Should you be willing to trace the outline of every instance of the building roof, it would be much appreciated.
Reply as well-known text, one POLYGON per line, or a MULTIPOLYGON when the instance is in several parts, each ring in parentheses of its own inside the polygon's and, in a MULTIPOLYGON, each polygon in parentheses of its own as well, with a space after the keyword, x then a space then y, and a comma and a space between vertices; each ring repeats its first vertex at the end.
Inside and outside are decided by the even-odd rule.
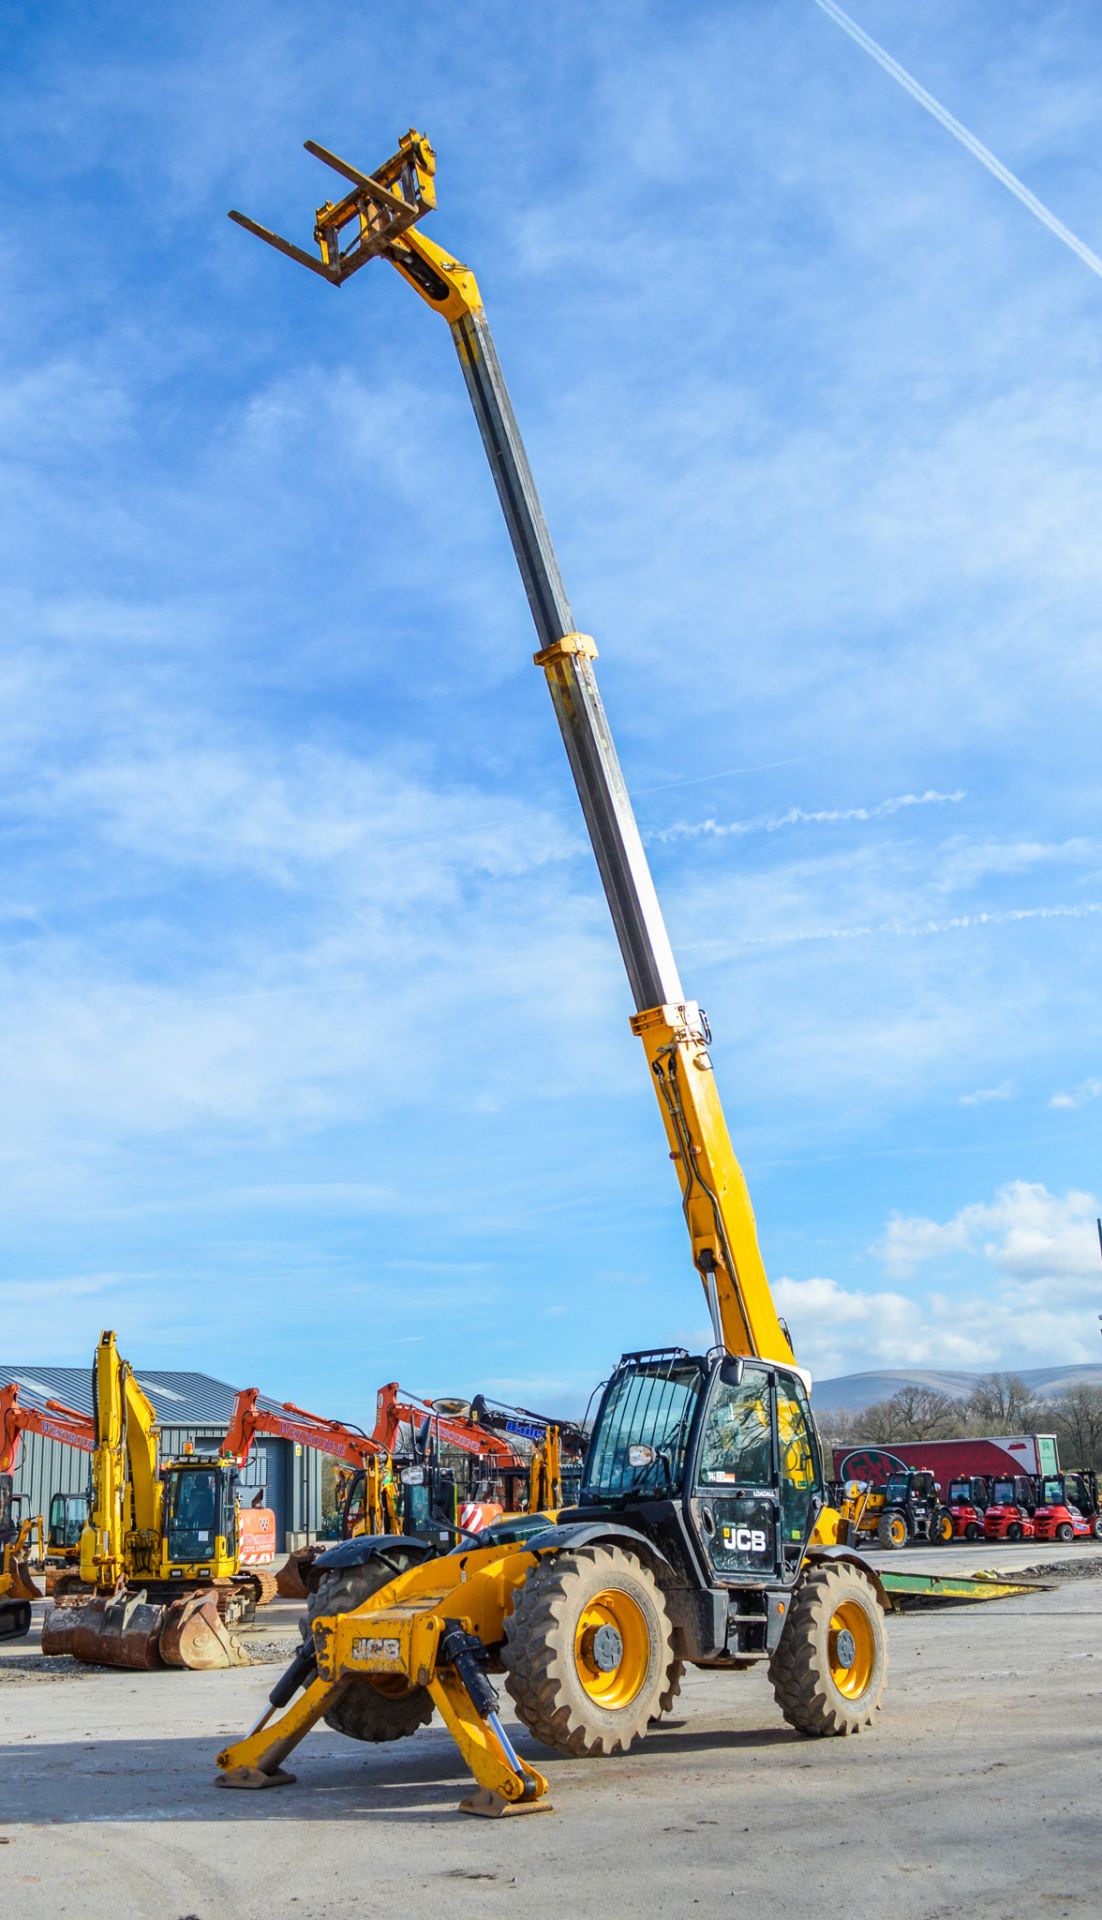
MULTIPOLYGON (((134 1368, 135 1377, 152 1402, 161 1426, 225 1428, 231 1416, 237 1388, 200 1372, 134 1368)), ((19 1386, 21 1403, 43 1408, 51 1398, 89 1416, 93 1413, 91 1367, 0 1364, 0 1386, 15 1382, 19 1386)), ((280 1411, 280 1403, 260 1394, 258 1404, 269 1411, 280 1411)))

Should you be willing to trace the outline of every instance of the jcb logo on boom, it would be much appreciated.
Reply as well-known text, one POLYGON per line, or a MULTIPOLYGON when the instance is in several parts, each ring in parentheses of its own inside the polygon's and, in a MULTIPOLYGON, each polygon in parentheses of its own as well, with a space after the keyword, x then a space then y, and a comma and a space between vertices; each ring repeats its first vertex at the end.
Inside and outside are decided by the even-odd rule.
POLYGON ((728 1527, 723 1528, 725 1546, 740 1552, 763 1553, 767 1550, 767 1536, 763 1529, 740 1526, 732 1528, 728 1527))

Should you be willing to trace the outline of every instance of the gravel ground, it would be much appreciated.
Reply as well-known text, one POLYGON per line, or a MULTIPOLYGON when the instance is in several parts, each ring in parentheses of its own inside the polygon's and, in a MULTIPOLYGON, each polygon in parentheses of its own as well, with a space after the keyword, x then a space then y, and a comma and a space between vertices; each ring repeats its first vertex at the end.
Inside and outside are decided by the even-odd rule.
MULTIPOLYGON (((410 1741, 367 1749, 319 1727, 292 1757, 298 1785, 257 1795, 214 1790, 214 1754, 255 1720, 271 1680, 266 1672, 128 1674, 65 1666, 66 1682, 26 1688, 15 1665, 0 1689, 0 1834, 6 1902, 24 1920, 237 1920, 347 1920, 348 1914, 397 1920, 443 1897, 449 1920, 546 1920, 553 1914, 682 1920, 700 1910, 735 1915, 747 1903, 767 1920, 803 1920, 820 1909, 853 1920, 1085 1920, 1099 1911, 1096 1805, 1102 1792, 1102 1639, 1099 1634, 1098 1548, 1042 1563, 1033 1544, 994 1563, 1007 1572, 1038 1566, 1049 1588, 1012 1599, 890 1617, 891 1675, 881 1724, 852 1741, 805 1741, 782 1725, 763 1671, 734 1676, 689 1672, 676 1715, 631 1755, 605 1762, 561 1760, 513 1727, 520 1749, 550 1776, 555 1813, 545 1818, 476 1822, 454 1812, 468 1781, 451 1737, 437 1722, 410 1741)), ((293 1636, 298 1608, 286 1602, 271 1637, 293 1636)), ((34 1650, 0 1649, 0 1674, 34 1650)), ((926 1566, 917 1552, 892 1559, 926 1566)))

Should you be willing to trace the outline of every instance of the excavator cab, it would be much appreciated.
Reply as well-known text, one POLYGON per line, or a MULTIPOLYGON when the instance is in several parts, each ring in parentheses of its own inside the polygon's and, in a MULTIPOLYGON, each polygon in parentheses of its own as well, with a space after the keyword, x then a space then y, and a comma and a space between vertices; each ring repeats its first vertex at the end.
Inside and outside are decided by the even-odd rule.
POLYGON ((208 1457, 194 1457, 172 1463, 163 1470, 164 1564, 167 1578, 182 1578, 186 1569, 202 1577, 216 1578, 224 1575, 226 1563, 235 1560, 237 1548, 237 1484, 239 1476, 235 1463, 208 1457))
POLYGON ((51 1497, 48 1516, 47 1553, 51 1559, 72 1559, 78 1557, 81 1534, 87 1522, 88 1500, 85 1494, 55 1492, 51 1497))
POLYGON ((798 1373, 717 1352, 698 1358, 679 1348, 624 1355, 609 1381, 598 1413, 584 1472, 577 1516, 614 1508, 670 1556, 697 1562, 710 1587, 726 1587, 751 1581, 785 1584, 795 1575, 819 1510, 825 1503, 822 1455, 803 1381, 798 1373))
POLYGON ((13 1514, 14 1497, 13 1490, 13 1476, 9 1473, 0 1473, 0 1547, 14 1539, 17 1529, 13 1514))

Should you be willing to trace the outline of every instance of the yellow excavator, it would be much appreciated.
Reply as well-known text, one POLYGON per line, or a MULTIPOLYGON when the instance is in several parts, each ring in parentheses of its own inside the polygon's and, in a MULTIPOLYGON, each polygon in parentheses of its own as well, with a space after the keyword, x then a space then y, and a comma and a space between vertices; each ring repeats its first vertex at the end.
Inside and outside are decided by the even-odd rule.
POLYGON ((90 1508, 80 1541, 80 1580, 91 1592, 60 1597, 44 1619, 42 1653, 71 1655, 90 1664, 137 1669, 166 1666, 205 1669, 252 1663, 231 1628, 252 1618, 257 1603, 274 1595, 275 1577, 241 1563, 242 1514, 237 1499, 238 1461, 231 1455, 192 1454, 161 1464, 157 1415, 129 1363, 120 1358, 114 1333, 106 1330, 99 1341, 93 1371, 93 1437, 90 1508))
POLYGON ((851 1735, 873 1725, 886 1681, 885 1592, 826 1496, 823 1456, 802 1374, 768 1288, 748 1192, 717 1096, 707 1019, 682 988, 595 678, 593 640, 576 629, 473 274, 416 228, 435 203, 435 157, 425 136, 411 131, 384 166, 367 175, 310 142, 307 148, 351 184, 344 197, 317 210, 314 255, 236 213, 233 219, 337 287, 373 257, 387 261, 450 326, 536 624, 538 650, 613 917, 636 1008, 631 1025, 643 1044, 714 1333, 707 1352, 676 1347, 624 1353, 607 1382, 591 1434, 577 1503, 557 1513, 510 1517, 443 1556, 400 1536, 345 1541, 316 1563, 306 1640, 251 1732, 219 1754, 221 1785, 259 1788, 289 1781, 282 1762, 318 1719, 359 1740, 385 1741, 411 1734, 439 1711, 478 1784, 463 1810, 487 1815, 547 1809, 548 1780, 511 1743, 491 1675, 502 1674, 520 1721, 548 1749, 577 1757, 627 1751, 674 1702, 685 1665, 736 1672, 766 1663, 781 1714, 804 1735, 851 1735))

